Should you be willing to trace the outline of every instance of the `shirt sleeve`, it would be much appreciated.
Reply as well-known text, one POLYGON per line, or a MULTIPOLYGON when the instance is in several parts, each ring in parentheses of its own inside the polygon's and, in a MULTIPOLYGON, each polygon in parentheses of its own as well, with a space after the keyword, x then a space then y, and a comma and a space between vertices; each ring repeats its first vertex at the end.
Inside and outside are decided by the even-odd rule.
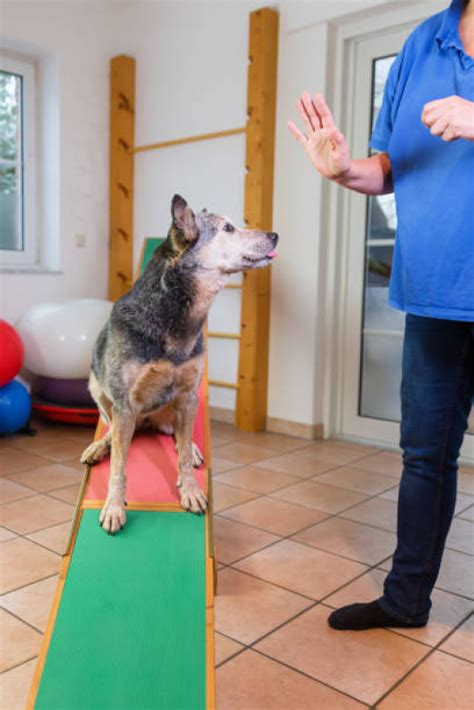
POLYGON ((388 153, 389 144, 392 133, 395 114, 395 107, 397 103, 397 96, 399 88, 401 72, 405 51, 405 46, 404 46, 391 66, 385 85, 382 104, 378 114, 369 144, 371 148, 388 153))

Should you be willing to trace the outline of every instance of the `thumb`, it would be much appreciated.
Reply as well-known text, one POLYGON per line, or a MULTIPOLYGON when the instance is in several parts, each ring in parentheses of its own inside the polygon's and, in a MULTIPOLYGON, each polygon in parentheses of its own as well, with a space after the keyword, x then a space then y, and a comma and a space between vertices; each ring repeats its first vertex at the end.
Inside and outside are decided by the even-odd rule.
POLYGON ((333 141, 339 146, 342 146, 346 143, 344 135, 338 130, 340 129, 335 128, 332 132, 331 130, 330 139, 333 141))

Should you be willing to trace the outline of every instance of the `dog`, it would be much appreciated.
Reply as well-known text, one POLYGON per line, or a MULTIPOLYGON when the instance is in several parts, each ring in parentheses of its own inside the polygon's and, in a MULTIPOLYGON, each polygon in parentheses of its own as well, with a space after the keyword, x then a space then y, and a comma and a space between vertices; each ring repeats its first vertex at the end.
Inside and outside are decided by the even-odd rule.
POLYGON ((212 302, 232 274, 266 266, 275 258, 278 235, 270 232, 238 228, 228 219, 203 210, 196 215, 180 195, 174 195, 171 204, 172 223, 165 242, 156 249, 142 274, 129 292, 115 302, 108 321, 100 333, 93 348, 89 389, 103 420, 111 426, 103 438, 91 444, 82 454, 81 462, 92 465, 99 462, 110 450, 111 456, 108 492, 99 520, 103 530, 112 535, 125 526, 126 459, 134 431, 143 428, 150 428, 175 437, 178 456, 177 484, 182 508, 201 514, 207 509, 207 498, 194 479, 193 468, 202 464, 202 456, 192 440, 193 425, 198 403, 198 391, 204 367, 205 347, 203 328, 212 302))

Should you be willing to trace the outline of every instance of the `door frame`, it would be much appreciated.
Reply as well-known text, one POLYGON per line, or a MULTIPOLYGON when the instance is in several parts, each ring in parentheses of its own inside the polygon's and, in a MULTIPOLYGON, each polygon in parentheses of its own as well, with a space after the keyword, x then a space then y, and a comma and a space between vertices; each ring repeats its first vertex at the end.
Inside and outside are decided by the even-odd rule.
MULTIPOLYGON (((323 202, 326 206, 325 214, 321 216, 321 226, 326 238, 322 247, 321 261, 325 269, 325 324, 324 331, 325 347, 323 387, 323 422, 325 435, 398 449, 398 423, 379 421, 374 436, 360 434, 350 435, 342 433, 342 416, 344 391, 347 384, 344 380, 344 352, 347 312, 348 287, 347 266, 349 257, 350 207, 354 195, 326 180, 323 185, 323 202)), ((351 150, 354 146, 351 123, 352 116, 350 108, 353 104, 355 91, 354 80, 356 44, 358 40, 374 37, 385 31, 405 30, 447 7, 446 0, 435 0, 431 2, 388 3, 372 10, 355 14, 329 25, 326 95, 337 123, 346 134, 351 150)), ((469 436, 463 448, 463 460, 474 463, 474 436, 469 436)), ((358 157, 367 155, 368 145, 366 150, 358 157)))

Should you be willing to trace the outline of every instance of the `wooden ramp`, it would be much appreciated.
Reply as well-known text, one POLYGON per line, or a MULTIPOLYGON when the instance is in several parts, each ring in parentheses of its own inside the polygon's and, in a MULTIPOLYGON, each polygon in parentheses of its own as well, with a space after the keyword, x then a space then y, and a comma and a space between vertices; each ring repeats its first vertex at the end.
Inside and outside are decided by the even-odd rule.
MULTIPOLYGON (((196 516, 181 509, 176 487, 177 455, 172 438, 153 433, 140 433, 133 439, 127 463, 127 523, 123 531, 114 536, 106 535, 99 526, 98 517, 106 491, 110 459, 86 471, 62 567, 27 706, 39 710, 211 710, 215 707, 214 660, 214 558, 212 538, 210 455, 207 386, 206 380, 200 388, 200 402, 194 430, 195 440, 204 454, 205 464, 195 471, 198 482, 208 495, 211 506, 204 516, 196 516)), ((144 248, 141 271, 161 240, 148 238, 144 248)), ((100 424, 96 436, 104 434, 100 424)))

